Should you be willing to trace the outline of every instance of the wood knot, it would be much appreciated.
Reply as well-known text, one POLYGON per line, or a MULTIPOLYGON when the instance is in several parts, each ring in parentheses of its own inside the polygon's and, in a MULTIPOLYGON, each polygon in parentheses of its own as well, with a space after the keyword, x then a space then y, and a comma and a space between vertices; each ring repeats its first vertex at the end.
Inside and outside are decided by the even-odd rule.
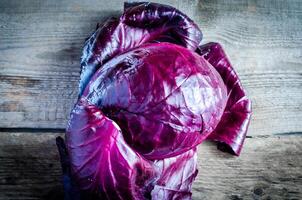
POLYGON ((262 188, 255 188, 253 192, 255 195, 262 196, 263 194, 264 193, 262 188))

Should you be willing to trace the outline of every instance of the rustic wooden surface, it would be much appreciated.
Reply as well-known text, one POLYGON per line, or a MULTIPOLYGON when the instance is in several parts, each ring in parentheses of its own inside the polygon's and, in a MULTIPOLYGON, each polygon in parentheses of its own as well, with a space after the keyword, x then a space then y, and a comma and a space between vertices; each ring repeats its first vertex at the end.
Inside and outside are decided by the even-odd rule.
MULTIPOLYGON (((236 158, 217 151, 212 143, 202 144, 199 153, 199 174, 194 186, 193 195, 194 199, 302 199, 302 162, 301 158, 302 106, 302 2, 298 0, 265 0, 261 1, 251 0, 242 1, 228 0, 184 1, 163 0, 157 1, 175 6, 191 17, 202 28, 204 35, 204 42, 217 41, 223 45, 242 81, 253 103, 253 116, 247 140, 241 156, 236 158)), ((77 84, 79 76, 79 60, 84 39, 93 31, 97 22, 101 22, 110 16, 120 14, 123 2, 116 0, 69 0, 0 0, 0 150, 0 199, 62 199, 62 188, 60 182, 60 172, 57 153, 54 144, 54 137, 62 134, 71 108, 77 96, 77 84)))
MULTIPOLYGON (((212 143, 206 142, 200 145, 198 152, 199 174, 194 183, 193 190, 193 200, 205 199, 203 200, 221 199, 301 199, 302 190, 301 186, 302 178, 302 159, 301 155, 302 147, 302 137, 294 135, 294 136, 255 137, 247 139, 241 157, 235 157, 228 154, 219 152, 212 143)), ((61 170, 58 156, 55 145, 55 137, 64 133, 30 132, 2 132, 0 135, 0 175, 0 199, 60 199, 63 195, 62 187, 60 181, 61 170)))

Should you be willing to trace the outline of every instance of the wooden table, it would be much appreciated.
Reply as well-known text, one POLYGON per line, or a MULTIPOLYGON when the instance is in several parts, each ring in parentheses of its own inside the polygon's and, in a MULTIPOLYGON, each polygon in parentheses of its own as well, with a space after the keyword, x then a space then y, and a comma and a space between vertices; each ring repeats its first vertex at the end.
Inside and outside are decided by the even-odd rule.
MULTIPOLYGON (((173 5, 189 15, 199 24, 204 34, 204 42, 217 41, 223 45, 242 81, 253 103, 253 117, 241 157, 234 157, 216 150, 215 144, 206 142, 199 147, 199 174, 193 188, 193 199, 302 199, 302 78, 302 2, 298 0, 285 1, 281 0, 243 1, 230 0, 184 1, 163 0, 159 2, 173 5)), ((110 16, 121 14, 122 2, 115 0, 72 0, 0 0, 0 150, 0 199, 62 199, 62 186, 60 182, 61 173, 54 138, 59 135, 63 135, 66 122, 71 108, 76 100, 80 66, 79 61, 84 40, 94 29, 97 23, 103 21, 110 16)))

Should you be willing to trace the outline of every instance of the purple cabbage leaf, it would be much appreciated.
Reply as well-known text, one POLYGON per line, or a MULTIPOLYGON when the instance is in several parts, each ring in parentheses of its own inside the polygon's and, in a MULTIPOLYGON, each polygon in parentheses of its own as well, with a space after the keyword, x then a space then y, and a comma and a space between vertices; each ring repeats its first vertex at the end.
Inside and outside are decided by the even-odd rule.
POLYGON ((112 18, 105 22, 103 26, 98 27, 96 31, 92 35, 86 42, 83 51, 81 62, 82 68, 80 82, 80 94, 82 93, 90 79, 96 70, 113 57, 124 52, 148 42, 154 42, 167 41, 176 43, 194 51, 198 46, 202 38, 202 34, 197 25, 188 17, 173 7, 165 5, 153 3, 143 3, 141 4, 126 4, 127 6, 124 12, 119 19, 112 18))
POLYGON ((221 142, 220 147, 227 151, 234 154, 238 156, 242 148, 243 143, 246 136, 251 116, 251 101, 247 97, 245 92, 235 71, 234 70, 220 44, 216 43, 209 43, 199 47, 198 51, 199 51, 203 58, 207 60, 218 72, 221 76, 227 88, 228 97, 228 101, 222 117, 216 129, 212 132, 208 138, 216 141, 221 142))
POLYGON ((138 200, 143 199, 150 194, 150 188, 157 177, 157 173, 151 162, 145 159, 130 148, 124 140, 120 129, 116 123, 108 118, 95 106, 87 103, 86 99, 80 99, 73 109, 70 122, 67 128, 67 134, 68 136, 66 140, 70 158, 71 168, 71 173, 79 188, 97 194, 100 199, 131 199, 138 200))

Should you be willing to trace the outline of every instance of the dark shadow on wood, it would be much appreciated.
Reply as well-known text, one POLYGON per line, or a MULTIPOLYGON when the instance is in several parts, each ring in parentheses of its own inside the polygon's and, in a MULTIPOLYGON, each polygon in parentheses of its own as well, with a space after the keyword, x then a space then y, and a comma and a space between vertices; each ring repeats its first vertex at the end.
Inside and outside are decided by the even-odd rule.
MULTIPOLYGON (((61 170, 57 151, 55 149, 55 141, 50 140, 36 145, 8 145, 4 148, 1 148, 1 156, 0 160, 1 164, 0 169, 6 171, 5 177, 1 177, 1 182, 0 186, 2 185, 6 187, 15 187, 13 196, 33 197, 50 200, 59 199, 63 199, 63 187, 61 183, 61 170)), ((12 190, 7 191, 1 191, 2 195, 0 196, 9 198, 11 194, 12 190)))

